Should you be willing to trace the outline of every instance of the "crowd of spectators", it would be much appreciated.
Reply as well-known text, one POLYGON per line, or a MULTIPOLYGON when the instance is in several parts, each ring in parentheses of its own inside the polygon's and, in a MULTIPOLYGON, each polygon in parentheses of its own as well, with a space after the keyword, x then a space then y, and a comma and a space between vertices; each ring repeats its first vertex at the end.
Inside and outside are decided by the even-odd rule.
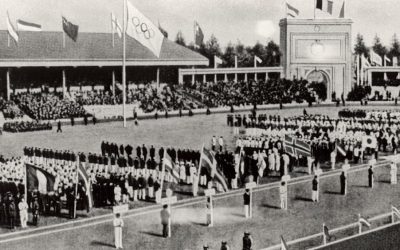
POLYGON ((83 117, 87 114, 82 105, 66 98, 63 99, 60 95, 53 93, 39 93, 35 94, 29 93, 23 93, 12 96, 12 100, 18 105, 20 109, 33 119, 38 120, 53 120, 74 117, 83 117))
POLYGON ((13 101, 7 101, 0 97, 0 111, 2 111, 5 119, 12 119, 21 118, 25 115, 24 114, 13 101))
POLYGON ((7 132, 17 133, 20 132, 28 132, 44 130, 52 130, 52 124, 49 122, 45 123, 34 121, 15 121, 11 122, 5 122, 3 125, 3 130, 7 132))
POLYGON ((283 79, 276 80, 271 79, 266 82, 262 80, 258 81, 251 80, 246 82, 242 81, 236 82, 232 81, 226 82, 219 82, 215 83, 209 82, 204 83, 198 82, 194 84, 189 83, 184 85, 184 91, 193 96, 201 100, 207 107, 232 106, 230 105, 239 106, 243 105, 264 104, 289 103, 293 100, 299 102, 315 100, 314 93, 307 88, 308 81, 302 80, 294 80, 294 81, 283 79))

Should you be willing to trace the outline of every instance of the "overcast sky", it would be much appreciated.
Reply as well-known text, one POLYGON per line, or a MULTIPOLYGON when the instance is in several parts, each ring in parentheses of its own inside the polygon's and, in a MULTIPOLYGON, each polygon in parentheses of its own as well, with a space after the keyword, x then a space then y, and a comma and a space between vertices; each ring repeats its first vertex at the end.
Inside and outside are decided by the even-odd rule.
MULTIPOLYGON (((160 22, 162 27, 168 31, 170 40, 174 40, 177 32, 181 29, 187 42, 193 41, 193 21, 195 20, 199 23, 205 34, 206 40, 214 33, 223 47, 230 41, 235 42, 239 40, 246 45, 253 45, 256 41, 265 42, 271 39, 279 43, 279 19, 285 16, 285 1, 281 0, 129 0, 155 23, 160 22)), ((41 24, 44 30, 51 31, 61 31, 61 14, 72 22, 78 24, 81 32, 111 32, 110 15, 113 11, 122 22, 123 0, 0 0, 0 29, 6 29, 6 11, 8 11, 12 21, 19 19, 41 24)), ((370 45, 375 34, 381 37, 384 43, 388 45, 393 34, 397 32, 400 37, 400 0, 346 0, 346 18, 353 18, 353 40, 358 32, 362 33, 366 39, 367 44, 370 45)), ((313 18, 313 12, 314 0, 288 0, 292 5, 300 10, 301 18, 313 18)), ((337 16, 344 0, 334 0, 334 14, 337 16)))

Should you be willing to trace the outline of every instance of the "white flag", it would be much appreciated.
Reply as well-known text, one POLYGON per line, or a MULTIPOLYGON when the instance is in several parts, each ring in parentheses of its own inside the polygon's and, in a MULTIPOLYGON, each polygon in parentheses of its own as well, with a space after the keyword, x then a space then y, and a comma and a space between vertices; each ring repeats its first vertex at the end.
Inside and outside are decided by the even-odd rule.
POLYGON ((361 66, 364 67, 371 67, 371 65, 366 57, 362 54, 361 57, 361 66))
POLYGON ((262 63, 262 59, 257 56, 255 56, 254 59, 254 67, 258 66, 257 65, 257 63, 262 63))
POLYGON ((118 20, 114 14, 115 13, 111 13, 111 17, 112 31, 113 33, 117 33, 120 39, 121 37, 122 39, 122 28, 118 21, 118 20))
POLYGON ((395 55, 392 60, 393 60, 393 66, 398 66, 398 59, 395 55))
POLYGON ((127 21, 126 34, 130 36, 136 40, 144 46, 151 50, 155 56, 160 57, 161 48, 164 40, 164 36, 157 27, 135 7, 127 0, 127 21))
POLYGON ((371 51, 371 62, 375 63, 377 65, 382 66, 382 57, 373 51, 371 51))
POLYGON ((217 67, 217 65, 222 64, 223 63, 222 59, 216 56, 214 56, 214 66, 217 67))
POLYGON ((7 13, 7 27, 9 35, 18 43, 19 36, 11 22, 8 12, 7 13))

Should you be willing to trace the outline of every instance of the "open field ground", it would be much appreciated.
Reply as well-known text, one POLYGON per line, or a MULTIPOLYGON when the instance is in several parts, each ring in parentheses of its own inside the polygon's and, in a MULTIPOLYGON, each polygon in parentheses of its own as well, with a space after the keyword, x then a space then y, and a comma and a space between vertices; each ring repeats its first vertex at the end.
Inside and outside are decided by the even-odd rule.
MULTIPOLYGON (((251 232, 255 242, 254 249, 259 249, 279 243, 279 236, 283 235, 287 241, 320 232, 324 222, 331 228, 351 223, 357 220, 357 214, 360 213, 367 218, 379 214, 390 211, 390 205, 400 206, 399 185, 389 185, 389 168, 383 167, 376 170, 376 187, 372 190, 367 187, 367 171, 362 171, 349 174, 349 193, 346 197, 339 195, 339 176, 334 176, 321 180, 320 203, 311 203, 311 180, 293 185, 289 187, 289 211, 279 210, 279 197, 277 188, 272 188, 255 193, 254 198, 254 218, 247 220, 243 217, 242 194, 226 198, 220 198, 215 201, 215 225, 212 229, 205 226, 205 203, 200 203, 183 205, 173 209, 172 239, 161 238, 161 228, 158 209, 149 208, 143 212, 131 214, 125 218, 124 239, 124 249, 201 249, 204 244, 208 244, 211 249, 218 249, 222 240, 227 240, 232 249, 240 249, 243 232, 247 230, 251 232)), ((217 114, 208 116, 202 115, 191 117, 140 121, 139 127, 128 121, 128 128, 122 128, 122 123, 105 123, 87 126, 64 126, 62 135, 54 131, 14 134, 5 133, 0 137, 0 152, 7 157, 12 156, 21 156, 23 145, 88 152, 100 152, 100 144, 102 140, 113 141, 124 144, 128 143, 135 147, 142 144, 152 145, 156 147, 172 145, 177 148, 191 148, 198 149, 204 144, 209 145, 212 135, 223 135, 231 149, 233 140, 233 129, 226 127, 226 114, 217 114)), ((37 236, 8 241, 6 237, 0 237, 0 249, 111 249, 113 245, 113 230, 111 220, 102 222, 82 224, 76 227, 67 227, 56 232, 42 232, 37 236)), ((329 107, 307 108, 308 113, 325 114, 337 118, 337 112, 343 108, 329 107)), ((285 109, 270 111, 258 111, 262 113, 290 116, 302 114, 303 109, 285 109)), ((328 249, 360 249, 352 241, 341 243, 340 248, 335 245, 328 249)), ((300 245, 293 245, 290 249, 301 249, 314 246, 316 242, 307 242, 300 245)), ((106 214, 109 210, 103 209, 94 212, 98 214, 106 214)), ((398 226, 390 229, 393 234, 400 232, 398 226)), ((379 233, 375 233, 369 240, 379 239, 379 233)), ((373 249, 395 249, 388 242, 387 247, 373 249)), ((383 109, 384 107, 367 106, 368 109, 383 109)), ((57 223, 55 219, 48 224, 57 223)), ((66 221, 61 218, 59 222, 66 221)))

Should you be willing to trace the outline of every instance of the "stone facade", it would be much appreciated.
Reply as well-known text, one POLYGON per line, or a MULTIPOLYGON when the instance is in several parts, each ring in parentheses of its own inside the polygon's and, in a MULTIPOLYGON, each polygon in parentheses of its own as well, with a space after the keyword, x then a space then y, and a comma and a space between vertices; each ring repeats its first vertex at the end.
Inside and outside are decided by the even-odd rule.
POLYGON ((325 82, 327 86, 327 96, 330 100, 330 96, 334 91, 339 99, 342 93, 346 97, 351 88, 351 66, 352 62, 351 43, 352 21, 348 19, 285 19, 280 20, 280 46, 282 54, 281 63, 282 64, 284 77, 291 79, 296 78, 302 78, 311 81, 318 81, 325 82))

